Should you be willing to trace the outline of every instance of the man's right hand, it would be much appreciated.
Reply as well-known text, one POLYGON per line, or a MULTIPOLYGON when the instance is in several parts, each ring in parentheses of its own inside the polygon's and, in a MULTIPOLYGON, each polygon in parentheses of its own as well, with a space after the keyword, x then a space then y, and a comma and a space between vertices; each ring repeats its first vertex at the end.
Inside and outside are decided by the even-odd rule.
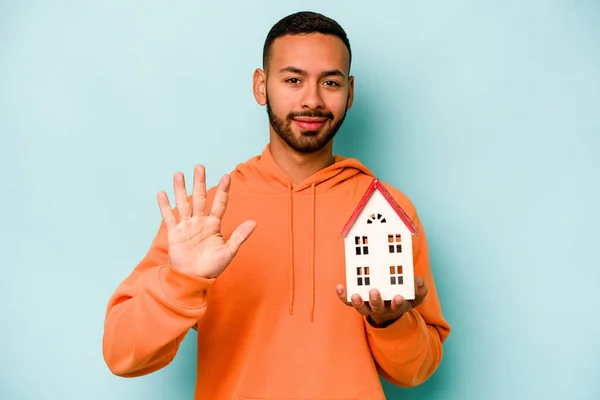
POLYGON ((180 272, 204 278, 214 278, 221 274, 229 264, 239 249, 256 227, 256 221, 248 220, 239 225, 226 242, 221 233, 221 220, 225 212, 228 200, 230 183, 230 175, 224 175, 220 181, 209 213, 205 214, 206 198, 205 166, 197 165, 194 171, 194 177, 192 199, 192 205, 188 200, 183 173, 176 173, 173 179, 176 204, 179 214, 179 223, 175 218, 166 193, 162 190, 158 195, 158 201, 161 213, 167 229, 168 241, 168 255, 170 264, 180 272))

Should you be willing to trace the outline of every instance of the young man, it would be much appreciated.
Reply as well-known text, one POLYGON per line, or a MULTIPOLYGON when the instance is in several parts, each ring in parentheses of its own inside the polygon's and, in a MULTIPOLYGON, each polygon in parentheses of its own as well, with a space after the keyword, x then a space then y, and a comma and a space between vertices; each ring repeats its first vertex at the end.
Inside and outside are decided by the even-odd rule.
POLYGON ((332 154, 333 138, 353 103, 354 78, 350 76, 351 50, 344 30, 334 21, 316 13, 293 14, 279 21, 268 34, 264 49, 264 66, 254 73, 254 94, 258 103, 267 107, 270 124, 270 140, 261 155, 244 162, 207 192, 203 165, 195 167, 192 195, 188 197, 182 173, 174 174, 176 207, 173 211, 164 191, 157 196, 163 221, 147 255, 115 291, 108 304, 102 352, 111 371, 118 376, 133 377, 150 373, 170 364, 190 327, 198 331, 196 399, 384 399, 378 375, 399 386, 411 387, 420 384, 433 374, 442 359, 442 345, 451 330, 442 315, 429 262, 425 235, 412 202, 397 189, 384 184, 419 229, 413 241, 416 299, 410 302, 397 295, 391 302, 383 302, 377 290, 372 290, 368 300, 354 294, 352 303, 346 303, 344 245, 339 233, 374 177, 359 161, 332 154))

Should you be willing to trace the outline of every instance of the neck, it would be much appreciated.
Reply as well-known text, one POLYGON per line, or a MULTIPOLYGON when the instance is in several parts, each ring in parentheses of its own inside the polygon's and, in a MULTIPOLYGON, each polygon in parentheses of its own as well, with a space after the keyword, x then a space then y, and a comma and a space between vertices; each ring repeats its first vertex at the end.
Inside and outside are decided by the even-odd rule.
POLYGON ((333 139, 320 150, 312 153, 299 153, 288 146, 277 134, 271 133, 270 147, 270 151, 274 160, 286 175, 296 184, 300 183, 310 176, 334 163, 333 148, 333 139))

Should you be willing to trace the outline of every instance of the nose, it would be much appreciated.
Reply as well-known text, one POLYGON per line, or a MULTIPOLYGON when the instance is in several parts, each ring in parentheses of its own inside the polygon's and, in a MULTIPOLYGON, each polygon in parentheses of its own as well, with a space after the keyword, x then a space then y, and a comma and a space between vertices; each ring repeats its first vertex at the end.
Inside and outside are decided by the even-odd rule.
POLYGON ((306 85, 303 92, 301 103, 302 108, 307 109, 315 110, 324 107, 324 103, 319 89, 320 89, 318 85, 306 85))

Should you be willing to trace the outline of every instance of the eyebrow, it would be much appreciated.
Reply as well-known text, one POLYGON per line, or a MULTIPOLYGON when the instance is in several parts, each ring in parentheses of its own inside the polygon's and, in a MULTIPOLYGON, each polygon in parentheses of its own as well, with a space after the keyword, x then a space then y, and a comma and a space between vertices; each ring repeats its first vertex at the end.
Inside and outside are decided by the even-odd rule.
MULTIPOLYGON (((279 71, 281 73, 293 73, 304 76, 308 75, 306 71, 292 66, 289 66, 284 68, 279 71)), ((321 78, 329 76, 337 76, 345 79, 345 75, 341 71, 337 69, 332 69, 334 70, 323 71, 319 76, 319 78, 321 78)))

